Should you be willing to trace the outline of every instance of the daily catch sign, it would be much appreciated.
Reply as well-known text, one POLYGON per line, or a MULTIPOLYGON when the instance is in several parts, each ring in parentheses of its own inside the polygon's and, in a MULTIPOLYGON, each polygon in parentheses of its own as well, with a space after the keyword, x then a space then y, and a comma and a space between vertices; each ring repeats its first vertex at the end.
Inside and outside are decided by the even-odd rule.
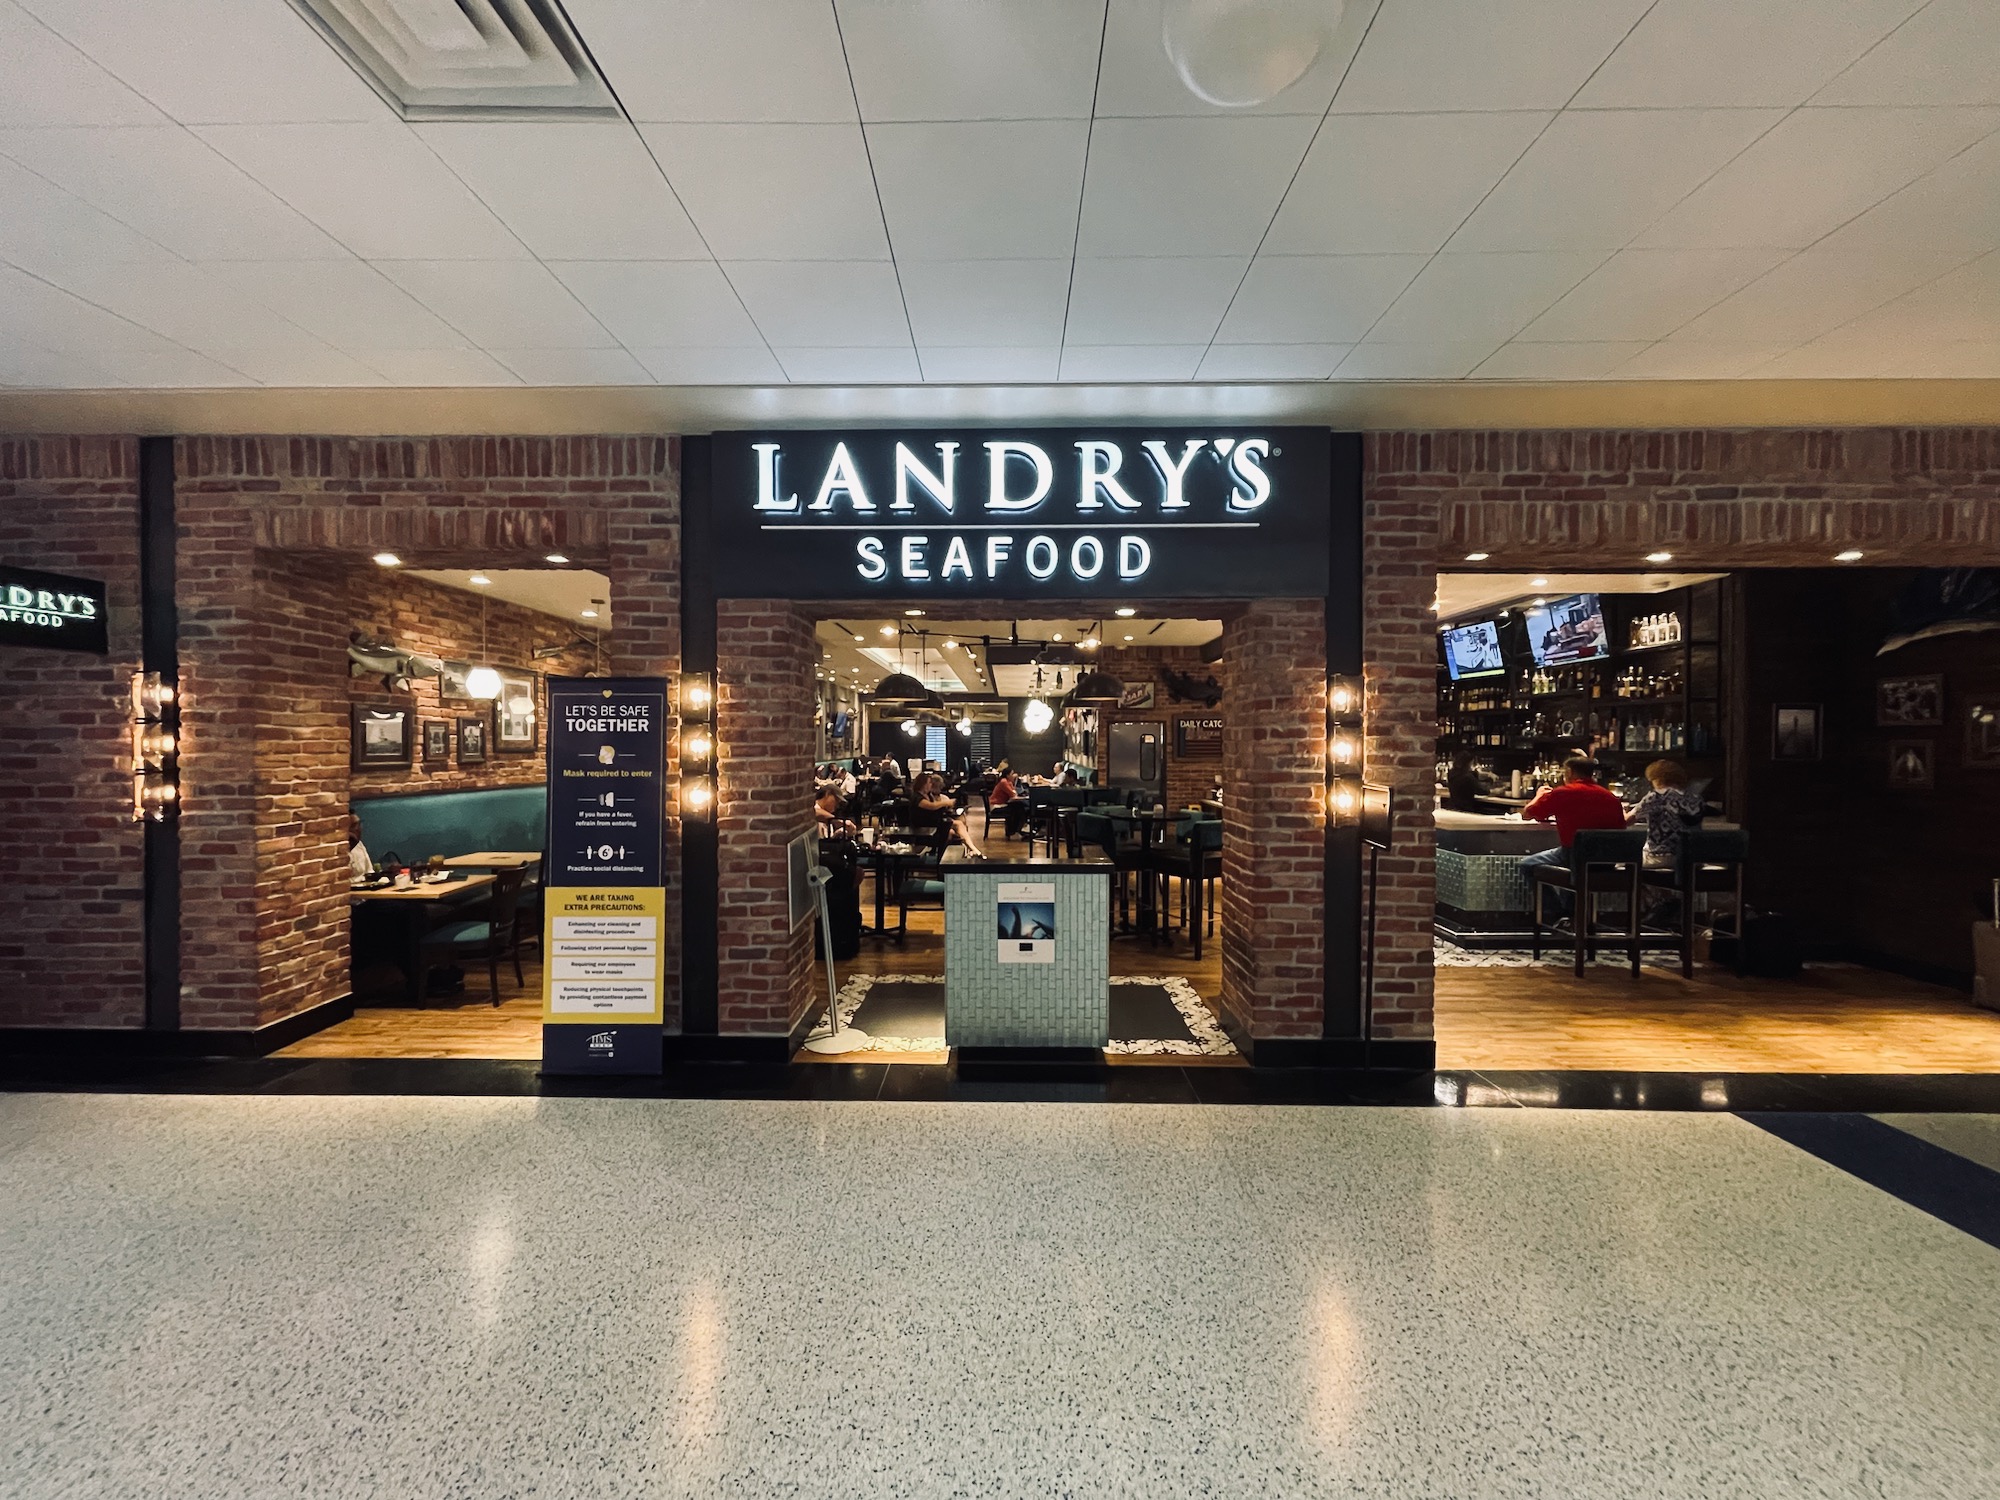
POLYGON ((1330 437, 1320 428, 1194 428, 723 433, 715 438, 713 518, 719 595, 816 599, 924 596, 1013 599, 1320 596, 1328 583, 1330 437))
POLYGON ((550 1072, 658 1072, 661 1064, 666 910, 663 873, 667 684, 659 679, 553 679, 549 683, 547 772, 548 804, 544 905, 544 1070, 550 1072))

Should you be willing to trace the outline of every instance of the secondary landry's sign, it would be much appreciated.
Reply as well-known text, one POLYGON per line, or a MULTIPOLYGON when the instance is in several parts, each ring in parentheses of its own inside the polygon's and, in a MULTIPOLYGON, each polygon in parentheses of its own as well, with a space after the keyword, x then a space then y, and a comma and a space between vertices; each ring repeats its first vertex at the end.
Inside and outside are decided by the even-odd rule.
MULTIPOLYGON (((560 1039, 545 1038, 545 1064, 626 1069, 634 1046, 618 1027, 659 1027, 663 1016, 662 976, 665 911, 662 869, 667 689, 658 679, 552 679, 549 686, 547 889, 545 895, 545 1027, 562 1029, 560 1039)), ((654 1035, 645 1051, 656 1067, 659 1046, 654 1035)))
POLYGON ((37 646, 102 654, 108 651, 106 587, 101 581, 0 565, 0 644, 37 646))
POLYGON ((1306 428, 1080 429, 723 433, 715 437, 713 509, 717 592, 724 596, 861 599, 915 594, 965 598, 1268 597, 1324 595, 1329 575, 1330 436, 1325 430, 1306 428))

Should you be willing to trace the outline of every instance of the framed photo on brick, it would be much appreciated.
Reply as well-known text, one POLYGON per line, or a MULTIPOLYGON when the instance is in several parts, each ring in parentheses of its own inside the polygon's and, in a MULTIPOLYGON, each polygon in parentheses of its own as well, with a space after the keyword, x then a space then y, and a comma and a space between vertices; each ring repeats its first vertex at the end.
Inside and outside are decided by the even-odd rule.
POLYGON ((1888 781, 1891 788, 1906 790, 1929 790, 1935 785, 1935 741, 1927 739, 1890 740, 1888 752, 1888 781))
POLYGON ((1944 724, 1944 678, 1940 675, 1919 676, 1879 679, 1877 686, 1876 722, 1879 727, 1935 727, 1944 724))
POLYGON ((422 728, 422 761, 427 768, 441 768, 449 765, 451 757, 453 730, 451 722, 444 720, 424 721, 422 728))
POLYGON ((494 749, 504 753, 532 753, 537 747, 539 677, 535 673, 500 668, 501 691, 494 705, 494 749))
POLYGON ((2000 770, 2000 699, 1967 705, 1966 713, 1966 737, 1963 764, 1968 768, 2000 770))
POLYGON ((1774 761, 1818 761, 1822 754, 1822 706, 1817 703, 1780 703, 1774 705, 1771 756, 1774 761))
POLYGON ((456 720, 457 758, 461 766, 483 764, 488 759, 489 725, 485 717, 462 717, 456 720))
POLYGON ((407 705, 377 706, 354 704, 351 708, 351 768, 357 770, 382 769, 409 769, 413 762, 414 711, 407 705))

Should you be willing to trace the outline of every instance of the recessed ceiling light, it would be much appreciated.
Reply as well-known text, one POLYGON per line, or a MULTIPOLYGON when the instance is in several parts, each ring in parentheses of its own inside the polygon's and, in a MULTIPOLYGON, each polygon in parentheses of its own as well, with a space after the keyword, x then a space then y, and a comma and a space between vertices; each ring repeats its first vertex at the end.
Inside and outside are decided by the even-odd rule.
POLYGON ((893 637, 897 635, 897 628, 892 625, 883 625, 880 629, 880 634, 886 637, 893 637))
POLYGON ((853 637, 854 641, 861 642, 865 640, 865 636, 859 633, 855 633, 853 637))
POLYGON ((920 608, 912 607, 905 610, 904 614, 909 617, 921 617, 925 612, 920 608))
POLYGON ((1862 560, 1864 553, 1857 549, 1847 549, 1835 555, 1835 562, 1850 563, 1862 560))
POLYGON ((587 619, 593 619, 598 618, 598 611, 594 609, 586 609, 579 612, 581 617, 587 619))
POLYGON ((1486 552, 1481 551, 1466 554, 1465 561, 1475 563, 1487 561, 1490 555, 1486 552))
POLYGON ((1115 610, 1116 616, 1122 618, 1132 618, 1136 613, 1136 609, 1132 607, 1120 607, 1115 610))
POLYGON ((567 556, 558 553, 546 555, 545 561, 550 564, 559 566, 566 565, 569 561, 567 556))
POLYGON ((374 554, 373 561, 384 567, 397 567, 401 565, 401 558, 394 553, 385 551, 374 554))
POLYGON ((469 581, 476 586, 489 586, 492 581, 489 577, 483 574, 476 573, 471 575, 469 581))
POLYGON ((1645 560, 1656 565, 1664 564, 1673 561, 1673 554, 1665 551, 1656 551, 1647 555, 1645 560))
POLYGON ((1531 587, 1538 588, 1545 588, 1548 584, 1548 578, 1535 578, 1531 580, 1531 587))
POLYGON ((1058 642, 1062 641, 1063 637, 1062 632, 1052 632, 1052 640, 1058 642))
POLYGON ((1123 638, 1125 641, 1130 642, 1134 640, 1134 636, 1130 634, 1126 634, 1123 638))
POLYGON ((1543 597, 1536 597, 1531 600, 1531 604, 1538 607, 1545 605, 1546 601, 1543 597))

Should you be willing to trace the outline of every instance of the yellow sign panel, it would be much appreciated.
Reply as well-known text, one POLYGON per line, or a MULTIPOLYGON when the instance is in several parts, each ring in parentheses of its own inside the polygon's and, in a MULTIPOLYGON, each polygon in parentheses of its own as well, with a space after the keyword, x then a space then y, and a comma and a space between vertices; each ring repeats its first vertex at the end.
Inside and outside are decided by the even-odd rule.
POLYGON ((659 887, 551 888, 545 892, 545 953, 544 1022, 554 1024, 661 1024, 663 1020, 662 964, 665 920, 665 892, 659 887))

